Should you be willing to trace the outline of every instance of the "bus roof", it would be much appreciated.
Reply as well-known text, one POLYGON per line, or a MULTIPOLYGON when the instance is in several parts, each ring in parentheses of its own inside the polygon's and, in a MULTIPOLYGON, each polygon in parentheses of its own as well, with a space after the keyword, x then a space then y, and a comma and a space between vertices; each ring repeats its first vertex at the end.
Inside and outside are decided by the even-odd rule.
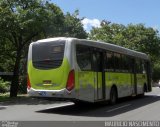
POLYGON ((147 60, 149 60, 149 57, 144 53, 132 50, 131 49, 125 48, 124 47, 109 43, 106 42, 96 41, 84 39, 80 39, 67 37, 57 37, 55 38, 51 38, 39 40, 36 42, 50 42, 58 40, 68 40, 68 42, 72 42, 74 43, 73 39, 74 40, 76 40, 81 44, 91 46, 98 48, 104 49, 115 52, 119 53, 124 54, 135 57, 147 60))

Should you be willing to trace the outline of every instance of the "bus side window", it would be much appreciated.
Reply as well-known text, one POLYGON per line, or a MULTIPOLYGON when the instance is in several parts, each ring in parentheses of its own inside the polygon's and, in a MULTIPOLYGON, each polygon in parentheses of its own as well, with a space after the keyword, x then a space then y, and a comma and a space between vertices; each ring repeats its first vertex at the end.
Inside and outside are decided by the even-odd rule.
POLYGON ((130 61, 129 57, 125 55, 121 55, 121 57, 122 63, 121 61, 122 67, 122 72, 130 72, 130 61))
POLYGON ((86 71, 91 70, 91 52, 89 47, 80 45, 77 45, 76 49, 76 53, 77 63, 82 71, 86 71))
POLYGON ((147 66, 145 61, 143 59, 142 66, 143 74, 146 74, 147 72, 147 66))
POLYGON ((138 59, 137 58, 135 63, 136 65, 136 73, 143 73, 143 70, 142 61, 138 59))
POLYGON ((121 60, 122 62, 121 57, 121 55, 117 53, 114 53, 114 59, 115 65, 115 69, 117 72, 121 72, 122 65, 121 60))
POLYGON ((129 57, 128 56, 129 68, 128 70, 130 73, 134 73, 135 68, 134 70, 135 66, 135 62, 133 58, 129 57))
POLYGON ((96 50, 92 50, 92 70, 96 72, 101 72, 102 70, 102 61, 100 52, 99 52, 96 50))
POLYGON ((105 63, 105 67, 106 71, 114 71, 114 56, 112 52, 106 52, 105 57, 106 57, 105 61, 106 59, 105 63))

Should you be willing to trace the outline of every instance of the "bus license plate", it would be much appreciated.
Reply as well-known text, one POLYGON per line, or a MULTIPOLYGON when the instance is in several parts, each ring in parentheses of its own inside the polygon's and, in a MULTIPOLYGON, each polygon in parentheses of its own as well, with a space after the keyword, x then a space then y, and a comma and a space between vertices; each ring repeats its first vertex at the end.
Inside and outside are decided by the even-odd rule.
POLYGON ((48 94, 44 91, 40 91, 39 94, 40 95, 42 96, 46 96, 48 94))

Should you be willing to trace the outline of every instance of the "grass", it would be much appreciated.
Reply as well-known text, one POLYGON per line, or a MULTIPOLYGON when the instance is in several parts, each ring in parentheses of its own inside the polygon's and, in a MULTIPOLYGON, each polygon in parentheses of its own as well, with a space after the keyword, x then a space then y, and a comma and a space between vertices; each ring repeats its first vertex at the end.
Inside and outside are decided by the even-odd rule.
POLYGON ((1 92, 0 97, 0 102, 10 101, 12 99, 9 97, 9 93, 4 93, 2 94, 1 92))
POLYGON ((10 98, 10 93, 6 93, 2 94, 0 92, 0 102, 13 101, 15 101, 23 98, 27 98, 28 96, 25 94, 18 94, 17 97, 10 98))

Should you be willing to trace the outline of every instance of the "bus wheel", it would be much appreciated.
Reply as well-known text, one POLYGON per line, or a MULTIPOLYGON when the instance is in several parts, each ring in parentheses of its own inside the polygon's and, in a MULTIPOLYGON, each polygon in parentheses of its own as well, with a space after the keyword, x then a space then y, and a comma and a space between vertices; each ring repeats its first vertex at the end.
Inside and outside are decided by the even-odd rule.
POLYGON ((113 87, 111 88, 110 97, 110 104, 112 105, 116 104, 117 100, 117 91, 115 87, 113 87))

